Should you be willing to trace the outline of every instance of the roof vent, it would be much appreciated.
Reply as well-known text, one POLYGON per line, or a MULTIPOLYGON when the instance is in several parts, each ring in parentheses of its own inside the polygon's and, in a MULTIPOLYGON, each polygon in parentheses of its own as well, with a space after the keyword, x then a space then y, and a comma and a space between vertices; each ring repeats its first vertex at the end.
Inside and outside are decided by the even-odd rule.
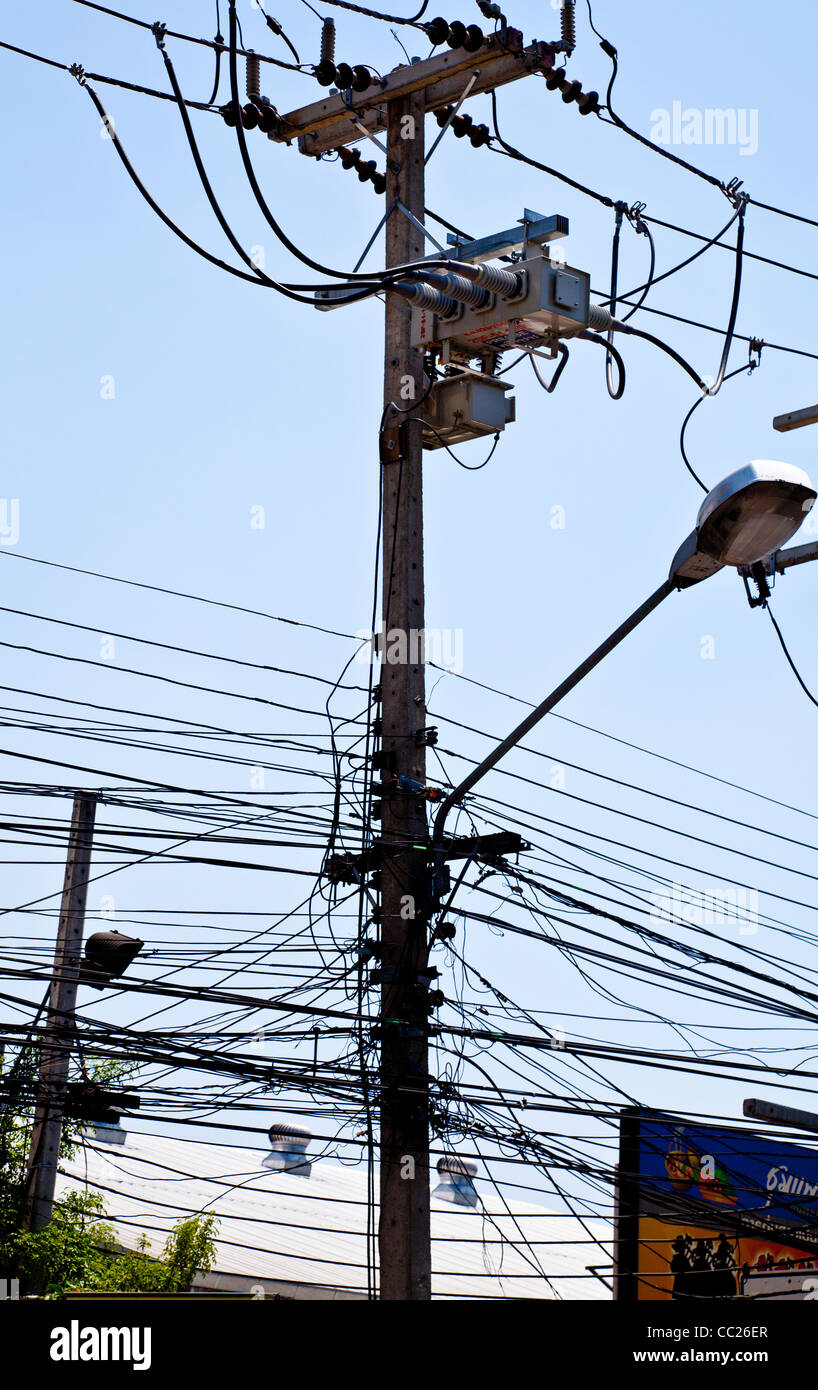
POLYGON ((437 1170, 441 1180, 439 1184, 433 1191, 432 1196, 438 1199, 475 1208, 479 1203, 479 1196, 474 1185, 474 1178, 477 1172, 477 1164, 471 1161, 454 1156, 441 1158, 437 1164, 437 1170))
POLYGON ((304 1177, 310 1177, 311 1165, 306 1156, 306 1151, 311 1138, 311 1131, 299 1127, 282 1124, 275 1124, 268 1131, 272 1150, 262 1161, 262 1166, 275 1171, 289 1171, 304 1177))
POLYGON ((108 1122, 97 1120, 92 1123, 90 1128, 97 1143, 120 1145, 125 1143, 127 1135, 119 1120, 108 1122))

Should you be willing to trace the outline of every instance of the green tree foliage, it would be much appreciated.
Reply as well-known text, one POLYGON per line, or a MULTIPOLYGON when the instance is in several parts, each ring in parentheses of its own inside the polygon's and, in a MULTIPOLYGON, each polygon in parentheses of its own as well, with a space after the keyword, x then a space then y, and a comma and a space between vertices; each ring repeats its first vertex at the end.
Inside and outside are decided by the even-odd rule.
MULTIPOLYGON (((25 1188, 33 1104, 39 1065, 39 1049, 34 1045, 18 1053, 13 1065, 0 1075, 6 1084, 0 1094, 0 1278, 19 1278, 21 1293, 38 1292, 53 1296, 72 1288, 117 1292, 183 1291, 191 1286, 196 1271, 208 1272, 215 1257, 216 1216, 212 1213, 182 1219, 172 1229, 160 1258, 149 1256, 149 1242, 143 1233, 135 1251, 121 1250, 113 1227, 108 1223, 102 1197, 92 1193, 69 1193, 55 1203, 52 1219, 42 1231, 32 1232, 25 1228, 25 1188)), ((134 1072, 130 1063, 107 1062, 92 1070, 91 1079, 106 1085, 134 1072)), ((61 1159, 72 1156, 82 1122, 68 1120, 64 1126, 60 1153, 61 1159)))
POLYGON ((191 1217, 177 1223, 169 1237, 164 1250, 164 1259, 179 1289, 185 1289, 191 1286, 196 1270, 207 1272, 212 1268, 216 1253, 214 1238, 218 1223, 214 1212, 191 1217))
POLYGON ((38 1291, 54 1295, 66 1287, 94 1285, 96 1279, 103 1276, 109 1257, 106 1252, 116 1247, 116 1238, 113 1229, 103 1221, 104 1210, 101 1198, 95 1194, 70 1193, 55 1207, 52 1219, 42 1231, 34 1232, 16 1230, 9 1243, 9 1253, 15 1261, 15 1274, 20 1280, 21 1292, 38 1291))
POLYGON ((148 1254, 149 1243, 143 1233, 137 1244, 137 1250, 110 1256, 99 1265, 91 1264, 79 1287, 110 1292, 154 1291, 177 1292, 191 1288, 197 1271, 208 1272, 212 1267, 216 1251, 214 1239, 218 1221, 213 1213, 180 1219, 169 1234, 161 1257, 155 1258, 148 1254))

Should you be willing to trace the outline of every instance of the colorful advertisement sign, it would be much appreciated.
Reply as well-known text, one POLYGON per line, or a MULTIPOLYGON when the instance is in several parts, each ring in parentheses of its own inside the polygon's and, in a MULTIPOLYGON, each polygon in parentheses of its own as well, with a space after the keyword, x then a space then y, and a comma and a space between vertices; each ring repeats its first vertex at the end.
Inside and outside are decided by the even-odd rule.
POLYGON ((624 1301, 715 1298, 801 1299, 818 1298, 818 1150, 739 1130, 689 1123, 683 1119, 641 1109, 628 1109, 621 1116, 616 1255, 616 1297, 624 1301))

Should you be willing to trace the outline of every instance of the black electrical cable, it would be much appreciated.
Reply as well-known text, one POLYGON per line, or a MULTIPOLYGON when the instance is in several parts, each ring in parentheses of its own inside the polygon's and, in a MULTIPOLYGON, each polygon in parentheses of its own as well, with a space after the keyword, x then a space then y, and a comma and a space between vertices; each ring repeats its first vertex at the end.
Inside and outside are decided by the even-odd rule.
MULTIPOLYGON (((627 322, 642 307, 650 291, 656 283, 655 273, 656 255, 656 250, 653 236, 648 225, 640 216, 635 228, 648 238, 649 246, 649 267, 648 278, 640 288, 642 292, 640 298, 636 304, 632 306, 628 313, 621 316, 621 322, 627 322)), ((633 294, 639 292, 637 290, 629 292, 633 294)))
MULTIPOLYGON (((560 765, 575 771, 582 772, 591 777, 662 801, 673 807, 694 812, 698 815, 704 814, 745 831, 753 824, 758 833, 795 846, 800 849, 818 852, 818 847, 809 841, 799 839, 758 824, 756 818, 744 819, 727 815, 699 802, 692 802, 642 785, 633 778, 625 780, 566 759, 559 759, 560 765)), ((470 724, 466 724, 430 710, 430 716, 469 733, 478 735, 494 745, 498 740, 495 734, 470 724)), ((557 760, 556 755, 522 742, 517 745, 519 751, 554 765, 557 760)), ((604 803, 597 800, 592 803, 617 815, 621 814, 618 808, 606 807, 604 803)), ((760 795, 728 782, 730 788, 755 796, 760 795)), ((512 773, 506 768, 504 775, 515 780, 521 780, 521 773, 512 773)), ((635 751, 648 752, 631 743, 625 745, 635 751)), ((699 771, 686 765, 673 763, 687 771, 699 771)), ((558 794, 570 798, 574 795, 562 789, 558 794)), ((535 778, 530 785, 541 785, 535 778)), ((652 824, 659 826, 664 823, 654 820, 652 824)), ((713 774, 701 773, 698 774, 710 778, 713 774)), ((790 810, 797 811, 795 807, 785 807, 790 810)), ((511 806, 507 800, 502 805, 511 806)))
MULTIPOLYGON (((73 0, 73 2, 92 9, 129 24, 151 31, 155 26, 151 22, 111 9, 92 0, 73 0)), ((167 30, 168 37, 195 44, 213 48, 218 53, 223 41, 218 37, 212 41, 177 31, 167 30)), ((243 46, 239 51, 242 56, 256 57, 261 61, 291 71, 304 69, 300 61, 297 68, 292 64, 264 55, 246 50, 243 46)))
POLYGON ((723 383, 729 354, 735 336, 735 326, 740 298, 742 279, 742 261, 744 230, 744 203, 742 202, 738 210, 739 227, 736 246, 736 261, 733 292, 728 324, 724 337, 722 353, 717 375, 714 384, 709 387, 685 359, 667 344, 653 335, 620 321, 619 331, 641 337, 657 346, 675 360, 696 383, 705 396, 712 397, 717 395, 723 383))
POLYGON ((798 221, 806 225, 814 227, 818 227, 818 221, 805 216, 764 203, 753 197, 748 197, 748 201, 755 206, 785 218, 798 221))
MULTIPOLYGON (((724 329, 707 323, 647 305, 642 305, 642 312, 664 318, 671 321, 724 337, 724 329)), ((733 341, 740 341, 751 345, 763 340, 763 346, 769 351, 776 351, 805 358, 814 361, 818 361, 818 353, 814 353, 807 350, 779 344, 734 332, 733 341)), ((628 325, 624 331, 628 331, 631 325, 628 325)))
MULTIPOLYGON (((569 349, 565 343, 559 342, 557 346, 561 356, 561 360, 552 376, 551 381, 547 382, 540 372, 534 353, 522 354, 528 356, 535 376, 543 389, 550 394, 555 390, 569 359, 569 349)), ((512 367, 518 363, 511 364, 512 367)), ((517 362, 522 359, 518 358, 517 362)))
MULTIPOLYGON (((259 287, 272 289, 297 302, 314 307, 314 300, 296 292, 291 285, 279 283, 264 274, 244 251, 232 232, 217 203, 202 163, 187 114, 187 105, 178 88, 174 73, 172 79, 175 93, 168 98, 176 101, 185 124, 185 129, 204 188, 218 221, 242 260, 251 268, 251 274, 229 265, 191 239, 162 209, 151 196, 130 162, 112 122, 89 80, 89 76, 80 67, 71 70, 81 86, 87 91, 108 131, 114 147, 130 178, 147 203, 171 231, 191 249, 212 264, 234 276, 259 287)), ((369 277, 371 288, 350 294, 347 302, 356 302, 379 293, 384 287, 381 278, 369 277)), ((302 286, 303 290, 327 288, 327 286, 302 286)), ((170 75, 172 68, 169 58, 165 55, 170 75)), ((357 279, 363 282, 367 277, 358 275, 357 279)))
POLYGON ((264 282, 255 271, 251 274, 230 265, 192 240, 163 210, 152 197, 132 166, 114 126, 94 89, 83 75, 79 82, 88 93, 109 133, 115 149, 126 171, 137 189, 151 208, 165 225, 192 250, 210 263, 234 276, 259 287, 264 287, 264 282))
MULTIPOLYGON (((607 41, 603 40, 601 45, 612 61, 612 73, 607 91, 605 108, 612 122, 631 137, 654 152, 682 167, 729 196, 728 188, 723 181, 694 165, 667 149, 660 146, 631 128, 614 110, 611 103, 612 92, 618 73, 618 57, 616 48, 607 41)), ((598 118, 604 120, 601 111, 597 111, 598 118)))
POLYGON ((406 25, 415 25, 422 29, 418 22, 428 7, 429 0, 424 0, 419 10, 412 17, 403 17, 368 8, 354 3, 350 0, 327 0, 334 6, 387 22, 406 25))
MULTIPOLYGON (((241 120, 237 119, 235 125, 236 138, 247 178, 259 208, 268 224, 278 239, 300 261, 323 274, 351 282, 365 281, 371 284, 374 277, 370 274, 337 271, 314 260, 303 252, 293 243, 280 226, 269 207, 260 188, 249 153, 245 133, 241 120)), ((231 97, 235 111, 240 109, 240 102, 237 67, 236 29, 237 23, 236 0, 229 0, 229 51, 231 97)), ((378 278, 383 281, 383 286, 400 272, 401 267, 395 267, 378 278)), ((441 261, 430 261, 425 263, 427 268, 447 264, 445 256, 441 261)), ((362 293, 359 298, 367 296, 362 293)))
MULTIPOLYGON (((611 254, 610 295, 607 301, 612 316, 616 317, 619 256, 622 222, 627 209, 625 204, 620 202, 615 205, 615 224, 611 254)), ((610 328, 606 337, 606 352, 605 367, 607 391, 611 398, 618 399, 624 391, 624 380, 623 369, 620 364, 620 378, 618 396, 614 391, 612 367, 613 361, 611 350, 614 329, 610 328)))
POLYGON ((804 681, 790 653, 780 628, 772 612, 769 601, 764 604, 788 663, 804 693, 811 702, 818 707, 818 699, 811 692, 804 681))
POLYGON ((299 54, 278 21, 268 16, 261 3, 261 0, 256 0, 256 5, 263 17, 268 28, 275 34, 283 40, 290 50, 299 66, 303 66, 299 54))
MULTIPOLYGON (((563 789, 559 794, 562 798, 611 812, 618 817, 656 828, 683 839, 708 846, 745 859, 780 869, 785 872, 810 879, 817 879, 815 875, 791 865, 778 863, 770 858, 769 853, 758 855, 702 836, 667 825, 651 816, 641 817, 632 812, 610 806, 596 798, 588 799, 563 789)), ((505 769, 499 769, 499 774, 507 778, 535 786, 542 785, 539 781, 505 769)), ((536 820, 549 824, 560 824, 551 818, 531 812, 526 812, 536 820)), ((581 826, 568 825, 567 828, 594 838, 606 838, 584 830, 581 826)), ((500 806, 506 810, 524 810, 505 799, 500 806)), ((495 799, 485 796, 477 798, 477 802, 493 804, 495 799)), ((475 760, 460 755, 463 761, 472 766, 476 765, 475 760)), ((639 848, 638 852, 657 858, 648 851, 639 848)))
MULTIPOLYGON (((571 179, 560 171, 544 165, 506 144, 497 132, 498 141, 503 148, 494 152, 507 154, 547 173, 606 205, 613 208, 614 200, 571 179)), ((174 100, 171 94, 97 73, 88 73, 87 77, 94 81, 107 83, 164 100, 174 100)), ((0 48, 66 72, 70 72, 72 66, 1 40, 0 48)), ((745 195, 747 203, 780 216, 798 221, 809 226, 818 227, 816 220, 745 195)), ((809 278, 818 278, 814 273, 747 251, 745 256, 809 278)), ((169 30, 167 36, 217 49, 219 42, 169 30)), ((148 29, 153 27, 151 23, 95 5, 101 11, 148 29)), ((701 235, 655 218, 647 220, 677 231, 681 234, 696 237, 701 235)), ((253 52, 250 56, 258 57, 262 61, 293 71, 292 66, 271 57, 253 52)), ((201 110, 212 110, 212 103, 201 103, 185 99, 187 105, 201 110)), ((460 231, 426 209, 427 213, 455 232, 460 231)), ((248 56, 249 50, 238 49, 239 56, 248 56)), ((74 0, 75 3, 91 4, 91 0, 74 0)), ((322 18, 317 10, 313 10, 317 17, 322 18)))
POLYGON ((224 40, 221 33, 220 10, 220 0, 216 0, 216 16, 217 20, 216 35, 214 40, 215 48, 215 67, 214 82, 212 92, 208 104, 210 106, 214 105, 217 98, 220 81, 221 59, 222 53, 224 46, 224 40))
POLYGON ((492 117, 495 136, 503 152, 510 157, 548 174, 574 188, 580 192, 611 208, 615 207, 614 200, 580 183, 569 176, 528 156, 524 155, 517 149, 505 141, 499 132, 497 111, 496 93, 493 89, 491 93, 492 111, 492 117))
POLYGON ((343 685, 328 678, 293 669, 276 666, 198 649, 188 648, 177 643, 167 643, 96 626, 0 605, 0 611, 77 630, 96 633, 146 646, 156 647, 165 650, 254 669, 307 679, 338 689, 351 690, 363 693, 367 687, 354 684, 343 685))
POLYGON ((425 421, 424 428, 428 429, 440 440, 442 445, 455 461, 463 468, 469 471, 479 471, 489 463, 498 445, 500 437, 500 431, 495 434, 494 441, 490 450, 483 462, 477 465, 469 465, 463 462, 454 452, 446 442, 442 434, 433 426, 425 421))
MULTIPOLYGON (((710 247, 721 244, 721 240, 740 215, 737 209, 722 229, 713 237, 708 239, 702 238, 704 244, 695 252, 659 275, 650 277, 644 284, 640 285, 620 296, 623 303, 631 300, 632 296, 642 291, 646 291, 685 268, 706 252, 710 247)), ((599 304, 610 306, 610 298, 599 299, 599 304)), ((685 234, 683 229, 671 226, 671 230, 679 231, 685 234)), ((735 254, 735 247, 723 247, 723 249, 731 251, 735 254)), ((644 301, 644 294, 638 305, 633 308, 641 307, 644 301)), ((646 219, 656 223, 658 219, 646 219)), ((671 225, 660 223, 659 225, 671 225)))
POLYGON ((157 681, 183 688, 221 695, 228 698, 258 703, 321 718, 321 711, 277 701, 272 701, 266 698, 185 681, 162 674, 148 672, 118 664, 114 666, 108 661, 85 658, 65 653, 38 648, 26 644, 12 643, 0 638, 0 646, 19 651, 26 651, 37 655, 49 657, 63 661, 93 666, 99 669, 106 669, 114 673, 132 674, 148 680, 157 681))
MULTIPOLYGON (((690 474, 703 491, 707 493, 709 489, 692 467, 685 448, 685 436, 688 424, 694 413, 704 400, 708 399, 708 395, 702 394, 697 399, 686 415, 681 427, 679 445, 684 464, 690 474)), ((745 371, 752 374, 759 364, 759 360, 750 359, 750 361, 735 369, 723 378, 723 384, 745 371)))
POLYGON ((33 563, 107 581, 221 608, 308 630, 349 640, 358 640, 353 634, 273 614, 269 612, 164 587, 92 570, 31 556, 6 548, 1 548, 0 556, 22 560, 33 563))
POLYGON ((597 29, 594 23, 591 5, 591 0, 586 0, 590 26, 594 33, 602 44, 608 42, 604 37, 597 29))
POLYGON ((583 330, 576 336, 580 339, 594 342, 605 348, 607 356, 606 364, 607 372, 608 390, 612 400, 619 400, 624 393, 626 382, 626 371, 624 362, 618 350, 608 338, 588 330, 583 330), (610 364, 611 360, 616 363, 619 375, 618 387, 614 391, 610 364))
MULTIPOLYGON (((520 151, 503 140, 497 128, 495 109, 495 131, 501 149, 495 149, 492 145, 493 152, 506 155, 552 176, 608 207, 614 208, 616 200, 575 181, 561 171, 545 165, 520 151)), ((714 238, 708 238, 687 228, 652 217, 645 216, 644 221, 667 228, 680 234, 705 242, 705 249, 711 245, 721 245, 720 239, 726 228, 714 238)), ((745 250, 744 256, 806 278, 818 279, 816 273, 745 250)), ((770 208, 774 211, 779 211, 785 216, 791 216, 810 225, 818 226, 818 222, 792 214, 788 214, 779 209, 770 208)), ((664 273, 660 280, 691 262, 686 259, 671 271, 664 273)), ((743 195, 746 203, 765 208, 766 204, 760 204, 753 198, 743 195)), ((627 301, 632 292, 621 296, 622 302, 627 301)), ((736 212, 726 226, 735 222, 736 212)), ((732 247, 723 246, 724 250, 733 251, 732 247)), ((779 350, 798 350, 783 348, 779 350)), ((693 326, 707 327, 699 324, 693 326)))
POLYGON ((734 334, 741 293, 743 263, 742 259, 745 225, 746 200, 740 196, 738 211, 738 229, 736 243, 736 259, 733 294, 728 324, 720 363, 715 383, 708 391, 709 396, 715 396, 719 391, 723 382, 734 334))
POLYGON ((510 363, 505 367, 495 372, 494 375, 499 378, 505 375, 521 363, 527 357, 533 355, 527 351, 523 351, 510 363))
POLYGON ((38 62, 67 72, 70 71, 69 65, 46 57, 14 45, 4 41, 0 41, 0 48, 10 51, 38 62))
POLYGON ((711 394, 710 389, 691 365, 672 347, 657 337, 628 323, 622 324, 619 331, 630 335, 639 337, 653 344, 673 359, 691 378, 705 395, 711 394))
MULTIPOLYGON (((0 47, 31 59, 73 74, 83 80, 99 81, 165 100, 175 100, 173 95, 137 84, 125 82, 97 73, 86 73, 77 65, 70 66, 0 40, 0 47)), ((501 140, 502 149, 494 152, 503 153, 559 178, 608 206, 614 207, 614 200, 572 180, 559 171, 544 165, 507 145, 501 140)), ((255 277, 244 276, 242 272, 224 263, 199 247, 182 233, 162 212, 149 196, 129 167, 129 173, 137 186, 163 221, 195 251, 221 268, 252 283, 263 283, 255 277)), ((722 330, 711 325, 656 309, 646 308, 645 312, 653 313, 707 331, 721 334, 722 330)), ((811 278, 817 278, 813 273, 745 250, 745 256, 790 272, 811 278)), ((785 352, 818 361, 818 355, 804 350, 774 343, 767 343, 769 350, 785 352)), ((785 216, 792 217, 807 224, 818 226, 818 222, 748 198, 747 202, 785 216)), ((699 234, 655 218, 648 219, 683 234, 705 240, 699 234)), ((204 104, 185 99, 185 105, 199 109, 211 109, 204 104)), ((734 334, 734 338, 749 342, 755 341, 745 335, 734 334)), ((433 214, 428 213, 447 226, 451 225, 433 214)), ((209 44, 209 40, 197 40, 192 41, 209 44)), ((187 39, 192 36, 176 35, 187 39)), ((626 296, 622 296, 623 302, 627 302, 626 296)), ((120 146, 118 153, 123 154, 120 146)), ((301 288, 324 288, 320 287, 308 287, 301 288)))
MULTIPOLYGON (((728 252, 733 252, 735 248, 720 241, 725 232, 719 233, 716 237, 710 238, 689 229, 653 216, 644 215, 643 220, 647 223, 667 229, 682 235, 705 243, 705 250, 709 245, 728 252)), ((744 258, 794 274, 802 278, 818 280, 818 274, 800 267, 744 249, 744 258)), ((747 203, 756 206, 753 198, 748 198, 747 203)), ((728 226, 736 219, 734 214, 728 226)))
MULTIPOLYGON (((290 299, 314 308, 314 301, 266 275, 255 263, 234 234, 215 196, 202 160, 172 62, 165 46, 163 29, 157 25, 154 36, 165 66, 182 119, 187 139, 200 181, 212 210, 224 233, 238 255, 263 284, 290 299)), ((236 110, 239 106, 235 47, 236 25, 235 0, 231 0, 230 17, 230 69, 232 98, 236 110)), ((322 269, 318 263, 300 253, 272 220, 269 224, 274 227, 284 244, 305 263, 315 269, 322 269)), ((237 119, 236 126, 241 146, 246 153, 242 121, 237 119)), ((368 297, 375 290, 367 290, 351 295, 350 303, 368 297)), ((354 278, 372 283, 373 277, 360 275, 354 278)), ((342 272, 327 271, 323 273, 344 277, 342 272)))

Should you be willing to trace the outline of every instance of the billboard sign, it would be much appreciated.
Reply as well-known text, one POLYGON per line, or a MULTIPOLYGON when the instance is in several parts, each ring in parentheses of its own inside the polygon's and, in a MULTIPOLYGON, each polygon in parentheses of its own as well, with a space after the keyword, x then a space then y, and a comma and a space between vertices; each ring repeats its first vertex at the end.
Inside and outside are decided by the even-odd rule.
POLYGON ((700 1298, 818 1299, 818 1149, 767 1138, 743 1130, 715 1127, 635 1107, 622 1112, 618 1177, 615 1297, 624 1301, 700 1298))

